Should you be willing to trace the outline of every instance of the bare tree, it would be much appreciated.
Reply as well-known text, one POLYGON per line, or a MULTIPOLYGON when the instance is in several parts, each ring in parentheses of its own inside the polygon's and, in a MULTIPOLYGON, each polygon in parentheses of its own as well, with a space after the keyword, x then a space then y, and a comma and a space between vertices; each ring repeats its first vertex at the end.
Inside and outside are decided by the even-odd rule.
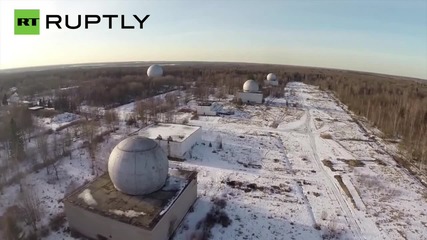
POLYGON ((96 157, 98 149, 98 143, 96 141, 92 141, 94 142, 89 143, 88 147, 88 151, 91 159, 92 161, 92 167, 91 165, 92 171, 92 175, 95 175, 95 167, 96 157))
MULTIPOLYGON (((10 135, 9 132, 8 127, 5 120, 3 119, 1 119, 0 126, 0 143, 3 147, 5 151, 4 152, 6 153, 6 157, 8 158, 10 157, 9 140, 10 135)), ((0 155, 0 157, 4 157, 2 156, 0 155)))
MULTIPOLYGON (((39 155, 45 165, 47 166, 49 161, 49 150, 48 146, 47 135, 45 134, 41 134, 36 138, 36 142, 39 155)), ((46 167, 47 174, 49 175, 49 169, 50 168, 46 167)))
POLYGON ((145 102, 139 101, 141 102, 136 103, 135 108, 135 110, 134 110, 137 115, 139 119, 143 124, 147 124, 148 120, 147 109, 146 111, 147 106, 143 103, 145 102))
POLYGON ((19 239, 19 235, 21 232, 21 230, 17 222, 16 218, 12 216, 9 214, 5 214, 4 219, 3 217, 2 225, 3 225, 1 229, 3 233, 2 236, 3 238, 1 239, 10 240, 15 240, 19 239))
POLYGON ((109 127, 111 131, 115 131, 116 126, 119 120, 119 118, 117 112, 113 110, 106 110, 104 116, 105 121, 109 127))
POLYGON ((63 155, 63 147, 61 146, 63 142, 63 138, 62 135, 55 133, 51 135, 53 137, 51 145, 52 149, 53 159, 55 160, 59 158, 59 157, 63 155))
POLYGON ((94 140, 98 131, 99 127, 99 125, 97 121, 91 120, 92 121, 88 121, 80 126, 82 126, 82 135, 85 140, 90 143, 94 140))
POLYGON ((22 210, 25 217, 24 218, 27 224, 31 226, 35 233, 37 230, 37 224, 40 220, 41 218, 41 214, 40 201, 37 194, 30 185, 26 185, 22 190, 19 197, 19 204, 22 210))
POLYGON ((88 122, 82 126, 83 134, 83 135, 86 140, 89 154, 91 158, 92 162, 92 174, 95 175, 95 167, 96 155, 98 148, 98 139, 96 139, 96 135, 98 131, 99 127, 98 122, 94 121, 90 121, 88 122))
POLYGON ((26 140, 27 139, 29 143, 31 139, 30 136, 34 129, 34 124, 32 116, 30 112, 26 107, 20 106, 15 106, 10 109, 11 116, 16 120, 17 127, 21 130, 26 140))
POLYGON ((165 119, 165 121, 171 123, 173 122, 173 118, 174 114, 170 111, 168 111, 164 113, 165 119))
POLYGON ((52 161, 47 168, 51 168, 54 170, 57 181, 59 178, 57 166, 57 162, 63 155, 64 148, 60 146, 63 142, 63 138, 60 134, 58 137, 56 133, 53 134, 52 148, 52 152, 53 156, 52 161))
POLYGON ((64 153, 68 153, 68 154, 70 157, 71 160, 72 156, 72 150, 70 149, 72 145, 72 137, 71 133, 67 130, 67 131, 64 136, 63 139, 63 151, 64 153))

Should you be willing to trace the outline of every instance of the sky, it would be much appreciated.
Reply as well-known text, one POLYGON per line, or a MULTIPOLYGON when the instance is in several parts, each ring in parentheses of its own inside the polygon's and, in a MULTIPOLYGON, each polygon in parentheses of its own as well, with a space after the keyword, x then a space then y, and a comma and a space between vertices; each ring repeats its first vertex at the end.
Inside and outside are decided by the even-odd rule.
POLYGON ((216 0, 195 1, 183 0, 132 1, 96 0, 77 1, 23 0, 0 0, 0 69, 63 64, 128 61, 217 61, 266 63, 334 68, 383 73, 427 79, 427 1, 423 0, 372 0, 263 0, 216 0), (120 18, 113 21, 113 29, 108 29, 108 20, 103 20, 97 25, 90 25, 88 29, 81 28, 76 30, 66 29, 64 22, 61 29, 46 29, 44 16, 48 14, 68 15, 72 24, 76 24, 78 15, 93 14, 110 14, 125 15, 126 25, 140 25, 133 17, 134 13, 141 18, 149 14, 143 29, 120 29, 120 18), (14 35, 14 9, 40 9, 40 35, 14 35))

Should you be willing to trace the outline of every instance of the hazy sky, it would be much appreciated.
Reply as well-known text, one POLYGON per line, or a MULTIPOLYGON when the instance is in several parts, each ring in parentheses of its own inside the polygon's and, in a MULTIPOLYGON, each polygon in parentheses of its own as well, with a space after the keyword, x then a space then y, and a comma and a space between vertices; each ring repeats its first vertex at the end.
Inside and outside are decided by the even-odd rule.
POLYGON ((84 1, 10 0, 0 0, 0 69, 19 67, 90 62, 179 60, 188 61, 233 61, 270 63, 311 66, 358 70, 416 77, 427 79, 427 0, 407 0, 399 1, 387 0, 378 1, 364 0, 337 0, 333 1, 311 0, 288 1, 278 0, 181 1, 175 0, 139 1, 88 0, 84 1), (143 30, 119 29, 119 20, 115 20, 115 29, 109 31, 106 19, 96 26, 91 25, 88 29, 69 30, 64 28, 60 30, 45 30, 44 14, 68 14, 73 22, 77 21, 77 14, 125 14, 128 25, 138 25, 132 14, 143 17, 147 14, 151 15, 145 23, 143 30), (41 35, 14 35, 13 30, 14 9, 41 9, 41 35))

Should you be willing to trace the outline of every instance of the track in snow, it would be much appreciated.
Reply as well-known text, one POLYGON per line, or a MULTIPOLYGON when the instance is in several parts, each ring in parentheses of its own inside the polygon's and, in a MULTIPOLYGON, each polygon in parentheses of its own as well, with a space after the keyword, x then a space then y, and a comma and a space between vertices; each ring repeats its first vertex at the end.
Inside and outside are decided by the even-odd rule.
POLYGON ((312 151, 313 156, 319 170, 323 173, 325 181, 328 185, 329 195, 332 190, 332 194, 335 198, 340 206, 341 210, 345 213, 345 218, 349 227, 355 238, 360 239, 365 239, 361 233, 361 229, 357 220, 347 202, 344 198, 339 188, 336 184, 334 179, 327 173, 319 157, 313 132, 313 124, 310 113, 310 109, 307 109, 306 112, 307 117, 306 118, 305 127, 309 136, 310 144, 312 151))

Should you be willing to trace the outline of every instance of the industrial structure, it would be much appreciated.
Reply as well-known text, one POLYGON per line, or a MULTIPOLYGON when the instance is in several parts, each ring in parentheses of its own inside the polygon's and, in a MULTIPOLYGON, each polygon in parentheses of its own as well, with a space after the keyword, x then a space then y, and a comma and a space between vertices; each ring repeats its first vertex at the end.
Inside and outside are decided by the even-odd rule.
POLYGON ((273 73, 269 73, 266 78, 265 83, 266 85, 277 86, 279 85, 276 75, 273 73))
POLYGON ((176 124, 159 123, 154 125, 149 126, 143 129, 139 133, 139 135, 155 140, 167 154, 170 159, 178 159, 182 160, 185 158, 185 154, 191 150, 191 149, 196 143, 201 141, 201 137, 202 133, 201 127, 195 126, 176 124))
POLYGON ((263 95, 261 91, 260 92, 258 83, 253 80, 248 80, 244 83, 243 88, 243 92, 238 92, 238 99, 239 99, 244 103, 262 103, 263 101, 263 95))
POLYGON ((196 106, 195 107, 196 110, 198 115, 211 116, 215 116, 223 110, 222 105, 216 102, 198 102, 196 106))
POLYGON ((108 162, 108 172, 77 189, 64 198, 64 208, 72 233, 85 236, 90 239, 111 240, 165 240, 170 238, 196 199, 197 195, 197 172, 178 169, 169 168, 168 160, 165 153, 155 141, 141 136, 132 136, 122 141, 113 149, 108 162))
POLYGON ((150 77, 159 77, 163 76, 163 71, 162 67, 156 64, 152 65, 147 69, 147 76, 150 77))

